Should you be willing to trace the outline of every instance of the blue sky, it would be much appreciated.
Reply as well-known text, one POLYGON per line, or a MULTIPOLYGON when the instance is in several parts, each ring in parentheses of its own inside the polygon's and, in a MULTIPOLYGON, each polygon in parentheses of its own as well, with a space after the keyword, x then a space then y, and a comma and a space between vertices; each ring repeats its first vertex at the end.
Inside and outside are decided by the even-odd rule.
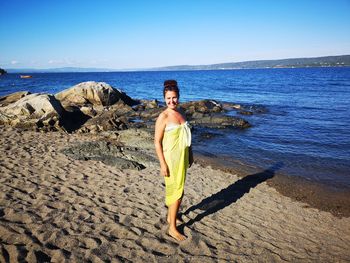
POLYGON ((97 67, 118 69, 137 68, 176 65, 190 65, 245 61, 250 60, 309 57, 350 54, 350 0, 292 0, 261 1, 239 0, 185 0, 163 1, 108 0, 92 1, 84 0, 36 1, 2 0, 0 6, 0 68, 11 68, 97 67))

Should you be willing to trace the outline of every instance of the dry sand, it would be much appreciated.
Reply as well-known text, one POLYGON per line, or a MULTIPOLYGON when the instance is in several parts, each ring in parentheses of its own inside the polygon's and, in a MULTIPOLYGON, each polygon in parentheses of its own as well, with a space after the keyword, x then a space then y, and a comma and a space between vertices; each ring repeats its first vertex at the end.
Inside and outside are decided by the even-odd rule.
POLYGON ((72 160, 59 151, 77 142, 92 140, 89 136, 52 133, 23 132, 8 128, 0 127, 0 139, 0 262, 28 261, 77 262, 126 262, 285 262, 350 262, 350 218, 337 218, 330 213, 307 207, 304 203, 298 202, 282 195, 267 184, 265 180, 259 180, 263 174, 252 175, 243 179, 235 175, 196 164, 189 170, 182 208, 184 224, 180 228, 188 239, 179 243, 167 235, 166 212, 164 205, 164 185, 158 169, 150 167, 140 171, 130 170, 121 170, 96 161, 84 161, 72 160))

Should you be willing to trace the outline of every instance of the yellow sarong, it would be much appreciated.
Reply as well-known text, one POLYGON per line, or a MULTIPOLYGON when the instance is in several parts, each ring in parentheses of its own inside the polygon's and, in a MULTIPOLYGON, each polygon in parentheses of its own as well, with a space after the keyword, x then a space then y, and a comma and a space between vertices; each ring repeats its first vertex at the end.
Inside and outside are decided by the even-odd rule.
POLYGON ((186 173, 189 163, 189 148, 191 144, 191 132, 189 126, 187 122, 179 125, 171 125, 166 127, 163 138, 162 144, 164 157, 168 167, 170 173, 169 177, 165 177, 166 195, 165 202, 168 207, 177 200, 182 198, 184 190, 184 186, 186 177, 186 173))

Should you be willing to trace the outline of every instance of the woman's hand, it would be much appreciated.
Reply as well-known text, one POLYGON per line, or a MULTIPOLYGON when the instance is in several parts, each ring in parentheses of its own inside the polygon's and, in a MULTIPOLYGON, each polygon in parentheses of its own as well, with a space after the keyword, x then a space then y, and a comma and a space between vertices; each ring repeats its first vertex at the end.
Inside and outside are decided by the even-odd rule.
POLYGON ((164 165, 161 165, 161 174, 165 177, 169 177, 170 175, 168 167, 165 163, 164 165))

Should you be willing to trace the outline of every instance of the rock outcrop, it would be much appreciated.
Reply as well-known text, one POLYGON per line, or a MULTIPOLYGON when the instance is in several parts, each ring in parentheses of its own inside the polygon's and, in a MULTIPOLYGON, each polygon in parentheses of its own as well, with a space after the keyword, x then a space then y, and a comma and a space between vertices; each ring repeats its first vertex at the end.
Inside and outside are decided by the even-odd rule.
POLYGON ((226 128, 230 127, 241 128, 247 128, 251 126, 247 121, 241 118, 231 116, 223 115, 226 111, 220 103, 214 100, 203 100, 199 101, 194 101, 181 104, 181 108, 183 108, 186 114, 187 119, 189 120, 191 124, 209 128, 226 128))
POLYGON ((222 108, 221 104, 214 100, 201 100, 199 101, 194 101, 183 103, 182 102, 181 106, 185 111, 187 116, 193 116, 193 114, 198 114, 202 116, 205 114, 223 112, 223 108, 222 108))
POLYGON ((224 103, 222 103, 222 106, 224 110, 229 110, 227 111, 233 110, 237 110, 239 114, 245 115, 262 114, 267 113, 268 111, 268 110, 265 106, 259 105, 241 104, 226 103, 228 102, 224 103))
POLYGON ((84 106, 88 105, 101 106, 109 106, 121 100, 126 104, 130 106, 134 105, 138 103, 123 92, 119 90, 114 88, 110 85, 104 82, 100 82, 88 81, 76 85, 68 89, 61 91, 54 96, 61 102, 64 107, 69 106, 84 106))
MULTIPOLYGON (((68 89, 61 91, 54 96, 46 94, 30 94, 26 92, 19 92, 0 98, 0 124, 7 124, 18 127, 34 128, 46 131, 61 129, 68 132, 95 133, 109 131, 119 131, 132 128, 147 129, 154 129, 154 124, 156 119, 165 108, 156 100, 134 100, 121 91, 103 82, 88 81, 76 85, 68 89)), ((234 104, 222 104, 214 100, 203 100, 199 101, 193 101, 179 104, 189 122, 194 125, 206 128, 226 128, 230 127, 241 128, 251 127, 249 123, 241 118, 225 115, 228 110, 249 110, 257 112, 262 109, 250 107, 244 107, 234 104)))
POLYGON ((78 130, 78 132, 84 132, 82 133, 90 132, 95 133, 103 131, 123 130, 129 128, 134 110, 133 108, 124 103, 121 99, 117 103, 98 113, 92 118, 86 121, 78 130))
POLYGON ((115 166, 121 169, 133 169, 140 170, 150 166, 156 165, 157 161, 154 157, 142 152, 138 148, 132 147, 126 147, 114 145, 108 142, 100 141, 96 142, 88 142, 72 146, 61 151, 72 158, 79 160, 93 160, 100 161, 108 165, 115 166))
MULTIPOLYGON (((59 122, 64 111, 64 110, 60 103, 56 100, 54 96, 46 94, 29 94, 10 104, 4 107, 0 107, 0 124, 6 124, 17 127, 30 128, 34 127, 39 129, 54 130, 58 130, 60 125, 59 122)), ((14 98, 17 96, 10 96, 14 98)))
POLYGON ((219 128, 217 129, 224 128, 228 128, 233 127, 242 129, 251 127, 251 125, 245 120, 241 118, 229 116, 218 115, 215 115, 211 116, 207 116, 199 118, 196 118, 191 120, 191 124, 195 125, 199 125, 203 127, 212 128, 219 128))

